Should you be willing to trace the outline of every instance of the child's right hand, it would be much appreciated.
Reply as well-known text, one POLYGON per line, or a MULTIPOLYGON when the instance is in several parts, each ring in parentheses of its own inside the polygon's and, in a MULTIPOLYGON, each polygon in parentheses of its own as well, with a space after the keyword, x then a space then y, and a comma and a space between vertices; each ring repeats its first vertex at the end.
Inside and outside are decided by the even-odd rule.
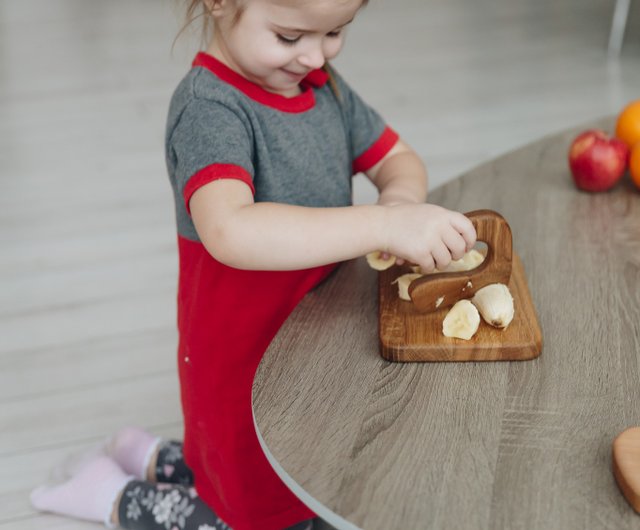
POLYGON ((424 204, 400 204, 392 206, 384 206, 387 210, 387 228, 383 247, 385 251, 407 261, 417 264, 425 272, 446 268, 452 259, 459 259, 476 244, 476 231, 470 219, 458 212, 452 211, 436 205, 424 204))

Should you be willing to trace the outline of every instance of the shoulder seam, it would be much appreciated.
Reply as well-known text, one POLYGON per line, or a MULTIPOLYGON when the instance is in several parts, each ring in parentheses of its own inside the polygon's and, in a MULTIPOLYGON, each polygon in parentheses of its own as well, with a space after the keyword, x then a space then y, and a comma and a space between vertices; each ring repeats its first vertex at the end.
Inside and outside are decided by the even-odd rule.
POLYGON ((195 80, 202 74, 203 70, 200 66, 198 73, 196 72, 190 82, 189 90, 190 94, 189 93, 190 98, 176 118, 174 127, 168 139, 168 144, 171 145, 174 132, 184 113, 189 106, 199 101, 201 101, 221 107, 227 110, 238 118, 238 119, 243 125, 247 134, 252 140, 252 145, 254 136, 253 131, 246 123, 247 120, 241 119, 236 109, 231 108, 229 105, 216 99, 212 99, 200 96, 196 93, 195 80))

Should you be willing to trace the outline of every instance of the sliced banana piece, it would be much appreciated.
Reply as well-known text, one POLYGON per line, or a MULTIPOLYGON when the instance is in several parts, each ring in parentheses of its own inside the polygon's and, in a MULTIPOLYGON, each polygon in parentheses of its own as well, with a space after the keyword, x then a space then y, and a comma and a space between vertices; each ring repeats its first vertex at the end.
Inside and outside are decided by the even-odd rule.
POLYGON ((478 290, 473 297, 471 301, 478 309, 484 320, 489 324, 498 328, 506 328, 510 323, 514 316, 514 305, 513 298, 506 284, 496 283, 484 287, 478 290))
MULTIPOLYGON (((441 270, 440 269, 436 269, 426 274, 431 274, 447 272, 456 272, 472 270, 478 266, 484 261, 485 257, 482 253, 474 249, 464 254, 460 260, 452 260, 447 267, 441 270)), ((421 273, 421 270, 419 266, 411 266, 414 273, 421 273)))
POLYGON ((375 270, 380 271, 387 270, 396 263, 396 257, 392 255, 388 255, 387 259, 383 259, 383 251, 376 251, 370 253, 366 255, 366 259, 370 267, 375 270))
POLYGON ((458 338, 468 340, 475 334, 478 329, 480 322, 480 316, 475 306, 468 300, 464 299, 457 302, 449 311, 444 319, 442 329, 443 334, 447 337, 458 338))
POLYGON ((464 255, 462 259, 457 261, 462 261, 466 268, 462 270, 471 270, 479 266, 485 259, 485 255, 475 249, 472 249, 464 255))
POLYGON ((412 281, 422 276, 422 274, 416 273, 407 273, 400 276, 393 281, 392 284, 398 284, 398 293, 401 300, 411 301, 408 290, 410 285, 412 281))

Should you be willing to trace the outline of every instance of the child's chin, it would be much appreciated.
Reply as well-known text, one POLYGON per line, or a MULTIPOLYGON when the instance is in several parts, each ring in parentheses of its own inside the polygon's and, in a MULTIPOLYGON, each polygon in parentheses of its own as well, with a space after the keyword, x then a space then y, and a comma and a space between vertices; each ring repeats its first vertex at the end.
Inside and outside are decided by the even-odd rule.
POLYGON ((266 85, 264 88, 270 92, 287 97, 298 94, 300 90, 297 83, 282 83, 275 85, 266 85))

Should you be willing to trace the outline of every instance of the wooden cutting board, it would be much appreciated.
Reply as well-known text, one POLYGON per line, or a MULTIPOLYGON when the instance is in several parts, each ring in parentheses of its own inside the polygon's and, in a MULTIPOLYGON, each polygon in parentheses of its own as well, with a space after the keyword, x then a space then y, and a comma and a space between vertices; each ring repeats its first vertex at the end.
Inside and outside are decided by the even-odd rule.
POLYGON ((482 320, 476 334, 469 340, 447 338, 442 333, 442 322, 450 308, 445 308, 429 313, 421 313, 417 311, 412 302, 401 300, 398 295, 397 285, 391 283, 400 275, 412 271, 407 267, 395 266, 379 273, 379 326, 380 350, 382 357, 390 361, 407 362, 438 361, 500 361, 533 359, 540 355, 542 347, 542 335, 535 309, 530 294, 521 260, 513 252, 512 271, 508 286, 514 299, 515 314, 513 320, 505 330, 494 328, 482 320))

